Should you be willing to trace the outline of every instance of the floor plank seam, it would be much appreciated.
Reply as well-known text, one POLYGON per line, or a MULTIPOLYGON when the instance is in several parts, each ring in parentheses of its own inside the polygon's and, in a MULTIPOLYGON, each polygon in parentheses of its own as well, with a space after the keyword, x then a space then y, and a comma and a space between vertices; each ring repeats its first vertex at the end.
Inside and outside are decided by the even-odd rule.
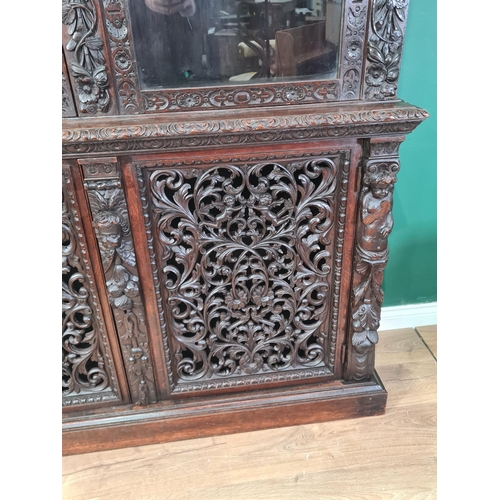
POLYGON ((437 359, 436 357, 428 345, 420 334, 416 328, 413 329, 417 335, 423 343, 434 359, 437 363, 437 359))

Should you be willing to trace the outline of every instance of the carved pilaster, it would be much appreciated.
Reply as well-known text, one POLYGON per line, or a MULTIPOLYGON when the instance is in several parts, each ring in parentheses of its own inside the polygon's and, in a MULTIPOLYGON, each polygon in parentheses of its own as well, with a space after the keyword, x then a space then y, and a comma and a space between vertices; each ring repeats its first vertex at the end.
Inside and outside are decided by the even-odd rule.
POLYGON ((94 230, 98 241, 103 268, 105 275, 109 302, 114 316, 129 380, 131 394, 134 403, 142 405, 155 402, 157 398, 150 356, 145 316, 137 270, 135 253, 129 221, 129 216, 116 158, 103 158, 99 160, 79 161, 82 166, 86 189, 92 214, 94 230))
POLYGON ((370 378, 374 370, 375 345, 378 341, 378 331, 383 298, 382 283, 384 270, 388 260, 388 236, 393 226, 392 212, 394 184, 399 167, 398 149, 405 137, 394 137, 390 138, 374 139, 366 146, 361 192, 359 196, 353 268, 352 287, 350 303, 350 329, 346 375, 346 380, 361 380, 370 378))
POLYGON ((100 14, 96 0, 62 0, 63 46, 69 68, 69 72, 75 92, 75 99, 78 103, 78 109, 83 115, 116 112, 116 106, 114 102, 114 92, 110 86, 108 65, 105 56, 106 52, 100 19, 100 14))
POLYGON ((384 100, 396 98, 404 36, 406 27, 406 23, 409 0, 372 0, 368 37, 367 57, 364 81, 364 97, 367 99, 384 100))

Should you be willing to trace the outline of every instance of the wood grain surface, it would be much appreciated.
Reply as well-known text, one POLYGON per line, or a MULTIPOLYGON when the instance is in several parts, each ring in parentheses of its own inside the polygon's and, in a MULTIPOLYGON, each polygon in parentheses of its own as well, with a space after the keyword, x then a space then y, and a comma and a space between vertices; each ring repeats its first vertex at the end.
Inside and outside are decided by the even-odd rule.
POLYGON ((350 500, 417 499, 436 499, 436 362, 427 340, 436 337, 436 326, 423 328, 394 330, 382 332, 377 350, 376 367, 389 394, 386 415, 380 416, 260 431, 63 457, 63 499, 68 500, 140 499, 273 500, 291 499, 312 500, 329 499, 350 500))

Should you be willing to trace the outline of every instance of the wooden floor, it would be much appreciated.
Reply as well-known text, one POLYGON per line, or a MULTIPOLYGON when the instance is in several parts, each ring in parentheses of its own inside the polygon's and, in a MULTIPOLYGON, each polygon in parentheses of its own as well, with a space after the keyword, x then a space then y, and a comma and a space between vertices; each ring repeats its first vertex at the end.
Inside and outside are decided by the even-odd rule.
POLYGON ((382 416, 300 426, 80 455, 63 457, 63 500, 115 499, 236 500, 306 500, 335 499, 355 500, 404 499, 419 500, 436 498, 436 362, 437 355, 436 326, 381 332, 377 352, 377 370, 389 394, 386 414, 382 416))

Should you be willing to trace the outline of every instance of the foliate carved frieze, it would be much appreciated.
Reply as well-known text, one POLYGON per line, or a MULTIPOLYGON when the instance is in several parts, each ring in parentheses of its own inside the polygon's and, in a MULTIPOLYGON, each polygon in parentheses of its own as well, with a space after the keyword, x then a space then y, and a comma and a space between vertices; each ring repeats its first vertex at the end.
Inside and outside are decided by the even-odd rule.
POLYGON ((70 406, 88 403, 117 400, 115 376, 100 316, 100 312, 84 241, 68 172, 63 169, 62 234, 62 382, 63 406, 70 406))
POLYGON ((382 304, 384 295, 382 288, 383 273, 388 260, 388 236, 393 226, 392 210, 394 185, 397 179, 396 175, 399 170, 399 161, 397 155, 397 148, 402 140, 385 143, 387 155, 381 155, 384 148, 381 143, 373 145, 374 157, 368 158, 364 166, 362 187, 359 198, 358 216, 354 257, 351 299, 351 316, 349 357, 346 375, 348 379, 359 380, 370 378, 374 370, 374 361, 375 345, 378 341, 378 331, 382 304))
POLYGON ((70 66, 69 70, 73 78, 75 93, 79 103, 79 110, 83 113, 95 114, 99 112, 105 113, 110 109, 111 99, 109 78, 105 60, 103 39, 98 26, 98 12, 96 8, 95 0, 62 0, 62 23, 67 27, 63 32, 63 38, 65 42, 65 48, 70 66))
POLYGON ((156 392, 150 354, 145 316, 137 270, 135 252, 130 228, 128 211, 116 164, 109 160, 102 162, 81 162, 84 174, 87 193, 105 276, 109 302, 113 313, 128 375, 133 402, 142 405, 157 401, 156 392), (93 181, 94 175, 105 176, 109 178, 98 181, 93 181))
POLYGON ((193 90, 169 90, 150 92, 143 92, 145 111, 150 112, 155 112, 167 110, 172 111, 191 111, 204 109, 253 107, 271 105, 288 105, 302 103, 336 102, 340 95, 340 85, 338 81, 331 82, 317 82, 307 83, 299 82, 291 84, 273 84, 266 87, 251 85, 240 88, 231 87, 205 88, 193 90))
POLYGON ((206 147, 235 145, 323 138, 334 138, 354 136, 368 137, 380 134, 405 134, 412 131, 421 122, 429 116, 427 112, 418 108, 398 108, 389 110, 381 110, 342 112, 330 112, 332 113, 248 119, 236 119, 221 121, 208 120, 203 122, 192 122, 144 125, 114 126, 99 128, 87 128, 67 129, 63 131, 63 154, 70 156, 89 154, 106 154, 131 151, 179 150, 206 147))
POLYGON ((406 20, 409 0, 372 0, 371 14, 365 73, 364 95, 366 99, 373 99, 380 100, 396 98, 404 35, 406 27, 406 20))
POLYGON ((308 376, 332 375, 327 367, 327 339, 331 332, 331 303, 335 215, 333 207, 339 176, 339 167, 346 159, 345 154, 334 157, 278 163, 269 161, 255 164, 221 164, 207 168, 179 168, 157 165, 137 166, 143 201, 150 192, 151 207, 144 201, 145 215, 159 249, 156 273, 157 293, 162 294, 168 318, 164 328, 170 332, 171 342, 166 352, 176 383, 175 392, 180 392, 247 385, 250 376, 254 384, 303 378, 294 372, 307 369, 308 376), (141 176, 148 171, 146 182, 141 176))
POLYGON ((105 18, 104 22, 108 35, 110 45, 112 66, 114 73, 117 87, 119 104, 123 113, 128 114, 133 114, 142 111, 140 103, 140 93, 138 90, 138 84, 135 60, 130 35, 129 20, 123 0, 102 0, 105 18))
POLYGON ((362 74, 363 54, 364 56, 366 22, 368 6, 368 0, 349 0, 345 2, 344 13, 344 33, 341 53, 339 62, 340 68, 340 78, 342 85, 341 100, 353 100, 359 98, 362 74))

